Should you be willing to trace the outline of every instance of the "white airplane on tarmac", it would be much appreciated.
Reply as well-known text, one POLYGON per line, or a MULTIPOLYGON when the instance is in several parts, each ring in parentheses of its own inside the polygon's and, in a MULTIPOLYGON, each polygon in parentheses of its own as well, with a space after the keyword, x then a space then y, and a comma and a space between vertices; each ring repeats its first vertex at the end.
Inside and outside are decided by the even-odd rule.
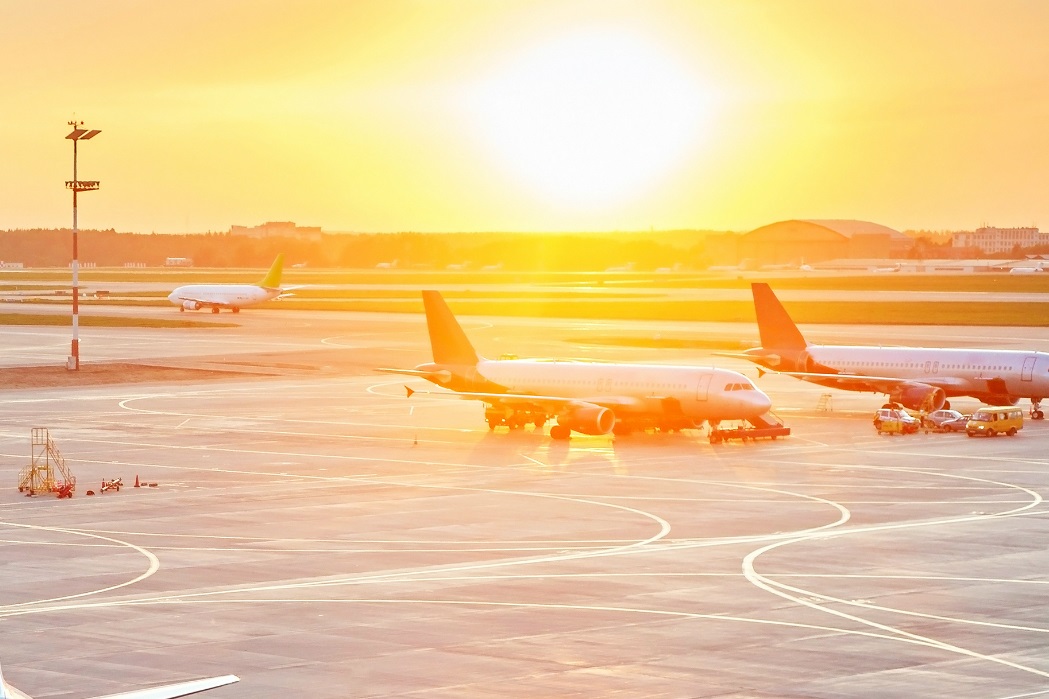
POLYGON ((829 387, 886 394, 892 401, 910 409, 930 412, 950 407, 949 397, 971 396, 991 406, 1016 405, 1022 397, 1031 399, 1031 418, 1043 419, 1040 401, 1049 394, 1049 353, 1033 351, 982 349, 815 345, 806 341, 767 283, 753 283, 752 288, 761 346, 736 354, 772 371, 829 387))
MULTIPOLYGON (((525 359, 489 360, 479 356, 438 291, 422 291, 434 362, 407 369, 377 369, 383 372, 421 377, 456 392, 457 397, 481 400, 486 404, 485 417, 490 429, 504 425, 514 429, 532 423, 538 431, 553 417, 556 421, 549 431, 552 439, 567 439, 573 430, 587 435, 626 434, 637 429, 656 428, 665 431, 699 427, 705 421, 715 427, 722 420, 744 420, 761 427, 781 425, 768 414, 772 401, 745 376, 733 371, 709 367, 525 359)), ((416 392, 406 386, 409 396, 416 392)))
POLYGON ((256 284, 197 284, 181 286, 172 291, 167 298, 174 304, 180 306, 180 312, 205 308, 211 308, 212 313, 219 313, 221 308, 229 308, 234 313, 238 313, 240 308, 290 296, 288 292, 298 287, 280 287, 284 254, 277 255, 267 274, 256 284))
MULTIPOLYGON (((175 699, 240 681, 238 677, 234 675, 223 676, 196 680, 146 689, 132 691, 92 698, 93 699, 175 699)), ((0 669, 0 699, 33 699, 26 694, 6 683, 0 669)))

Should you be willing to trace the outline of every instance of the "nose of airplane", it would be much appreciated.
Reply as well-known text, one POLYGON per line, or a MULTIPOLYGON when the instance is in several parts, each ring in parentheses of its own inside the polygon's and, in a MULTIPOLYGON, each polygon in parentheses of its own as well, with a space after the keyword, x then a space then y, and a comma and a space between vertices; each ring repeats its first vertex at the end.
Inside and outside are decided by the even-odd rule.
POLYGON ((755 387, 754 391, 748 391, 747 402, 756 410, 755 414, 760 415, 769 411, 772 406, 772 402, 768 395, 755 387))

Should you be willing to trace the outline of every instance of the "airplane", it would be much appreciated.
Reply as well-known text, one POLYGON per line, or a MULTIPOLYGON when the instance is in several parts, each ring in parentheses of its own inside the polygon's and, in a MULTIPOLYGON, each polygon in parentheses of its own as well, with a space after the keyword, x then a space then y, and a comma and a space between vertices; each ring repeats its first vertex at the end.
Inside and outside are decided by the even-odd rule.
MULTIPOLYGON (((530 423, 539 431, 551 418, 557 421, 550 429, 550 437, 556 440, 568 439, 573 431, 589 435, 628 434, 632 431, 653 428, 668 431, 698 427, 706 420, 713 428, 722 420, 745 420, 756 426, 780 425, 767 415, 772 401, 745 376, 730 370, 706 367, 525 359, 486 360, 477 353, 439 291, 422 291, 422 295, 434 361, 409 369, 380 369, 376 371, 420 377, 455 392, 459 398, 483 400, 489 429, 504 425, 517 430, 530 423)), ((406 386, 409 397, 416 392, 406 386)))
POLYGON ((170 293, 167 298, 174 304, 180 306, 180 312, 210 308, 212 313, 219 313, 221 308, 229 308, 234 313, 238 313, 240 308, 275 299, 283 298, 292 295, 287 292, 299 287, 280 287, 284 254, 280 252, 275 259, 266 275, 256 284, 197 284, 181 286, 170 293))
POLYGON ((761 346, 728 356, 743 357, 766 369, 828 387, 885 394, 893 404, 900 404, 909 409, 930 412, 950 407, 950 397, 970 396, 990 405, 1016 405, 1022 397, 1030 399, 1032 419, 1044 418, 1039 402, 1049 393, 1049 354, 1035 351, 983 349, 818 345, 808 343, 767 283, 753 283, 752 288, 761 346))
MULTIPOLYGON (((239 678, 233 674, 224 676, 195 680, 152 688, 125 692, 92 698, 93 699, 175 699, 233 683, 238 682, 239 678)), ((0 670, 0 699, 32 699, 31 697, 7 683, 3 676, 2 670, 0 670)))

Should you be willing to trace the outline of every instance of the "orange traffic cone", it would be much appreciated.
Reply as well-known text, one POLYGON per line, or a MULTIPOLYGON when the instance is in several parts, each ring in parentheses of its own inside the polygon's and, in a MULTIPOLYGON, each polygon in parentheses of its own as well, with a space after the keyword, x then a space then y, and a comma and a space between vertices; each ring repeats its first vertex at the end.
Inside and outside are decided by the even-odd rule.
POLYGON ((136 473, 136 479, 133 487, 138 488, 140 487, 139 477, 136 473))

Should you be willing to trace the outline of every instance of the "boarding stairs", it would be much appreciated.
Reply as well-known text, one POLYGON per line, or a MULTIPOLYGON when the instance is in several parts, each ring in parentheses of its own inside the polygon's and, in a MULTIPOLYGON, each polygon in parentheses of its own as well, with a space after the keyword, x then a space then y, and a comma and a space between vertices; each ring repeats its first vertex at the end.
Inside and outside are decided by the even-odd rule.
POLYGON ((47 428, 31 428, 31 463, 19 472, 19 490, 29 496, 46 493, 56 493, 59 498, 72 497, 75 490, 76 479, 69 470, 61 454, 51 439, 47 428))
POLYGON ((790 428, 785 426, 781 420, 770 411, 762 415, 747 420, 749 427, 743 425, 730 429, 715 428, 711 430, 709 437, 711 443, 718 443, 731 439, 738 439, 742 440, 764 438, 776 439, 777 437, 790 435, 790 428))
POLYGON ((832 410, 832 393, 822 393, 819 399, 816 407, 816 411, 821 412, 827 412, 832 410))

